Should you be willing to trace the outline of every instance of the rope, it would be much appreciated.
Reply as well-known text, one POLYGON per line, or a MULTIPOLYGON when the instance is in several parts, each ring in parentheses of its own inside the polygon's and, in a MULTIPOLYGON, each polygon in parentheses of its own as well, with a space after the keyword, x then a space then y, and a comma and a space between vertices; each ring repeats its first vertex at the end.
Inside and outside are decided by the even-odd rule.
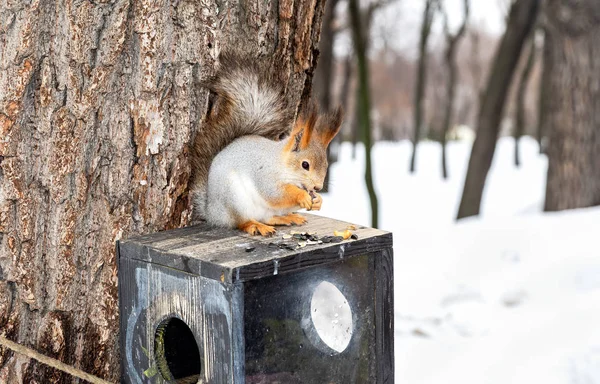
POLYGON ((7 347, 17 353, 28 357, 46 365, 69 374, 77 378, 85 380, 93 384, 113 384, 107 381, 66 364, 58 360, 42 354, 32 349, 11 341, 1 336, 0 337, 0 345, 7 347))

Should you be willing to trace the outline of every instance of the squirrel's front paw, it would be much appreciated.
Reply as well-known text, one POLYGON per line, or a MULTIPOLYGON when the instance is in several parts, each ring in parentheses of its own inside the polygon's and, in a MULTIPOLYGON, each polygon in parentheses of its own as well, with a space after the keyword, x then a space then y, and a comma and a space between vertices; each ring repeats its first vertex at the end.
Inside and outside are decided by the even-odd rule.
POLYGON ((300 194, 298 198, 298 204, 300 207, 305 209, 309 211, 312 209, 313 205, 313 201, 311 196, 308 192, 304 191, 301 192, 304 192, 300 194))
POLYGON ((312 206, 311 210, 316 210, 316 211, 320 210, 320 209, 322 205, 322 200, 323 202, 321 195, 315 192, 312 192, 313 196, 314 196, 312 199, 312 206))

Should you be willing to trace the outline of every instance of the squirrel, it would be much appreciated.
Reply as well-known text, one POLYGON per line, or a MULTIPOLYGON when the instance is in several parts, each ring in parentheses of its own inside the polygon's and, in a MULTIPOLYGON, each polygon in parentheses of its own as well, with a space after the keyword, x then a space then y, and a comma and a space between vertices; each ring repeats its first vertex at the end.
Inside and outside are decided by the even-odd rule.
POLYGON ((191 191, 195 217, 203 218, 212 225, 239 229, 253 235, 271 236, 276 232, 274 226, 283 225, 300 225, 306 223, 306 218, 294 212, 299 209, 316 210, 321 209, 322 199, 317 192, 322 189, 328 166, 326 152, 328 145, 338 132, 342 121, 342 111, 339 107, 333 113, 320 114, 312 101, 300 111, 297 121, 292 122, 296 110, 285 103, 283 86, 275 80, 267 67, 250 58, 229 51, 219 55, 219 67, 215 75, 204 84, 216 96, 202 130, 195 137, 192 150, 192 178, 191 191))

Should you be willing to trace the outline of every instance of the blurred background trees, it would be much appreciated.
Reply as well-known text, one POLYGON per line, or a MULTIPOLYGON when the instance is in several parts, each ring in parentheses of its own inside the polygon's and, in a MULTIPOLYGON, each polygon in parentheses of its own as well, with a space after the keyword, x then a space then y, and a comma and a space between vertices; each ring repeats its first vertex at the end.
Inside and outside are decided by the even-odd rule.
POLYGON ((415 172, 415 163, 418 143, 421 138, 423 119, 423 100, 425 96, 425 92, 428 57, 427 46, 435 14, 439 5, 438 0, 425 0, 423 15, 423 19, 421 23, 418 51, 417 71, 414 95, 414 113, 413 134, 413 148, 410 165, 410 172, 415 172))
MULTIPOLYGON (((454 140, 474 140, 457 217, 478 216, 489 170, 492 163, 498 137, 514 136, 514 165, 522 164, 519 146, 522 136, 531 136, 539 142, 540 153, 546 152, 549 163, 545 210, 554 210, 599 204, 598 117, 598 49, 592 42, 598 37, 599 3, 592 0, 559 2, 555 0, 499 0, 488 2, 474 2, 470 0, 369 0, 355 3, 349 0, 332 0, 328 5, 320 48, 321 55, 315 79, 315 91, 324 106, 344 105, 346 112, 346 121, 338 140, 353 142, 355 150, 369 149, 375 142, 411 140, 413 149, 407 165, 411 172, 418 171, 415 161, 419 142, 423 140, 439 142, 441 149, 440 174, 445 180, 448 176, 446 146, 454 140), (359 26, 353 21, 351 9, 355 4, 358 15, 359 26), (364 66, 368 67, 367 79, 360 78, 364 66), (363 42, 357 45, 356 36, 362 36, 363 42), (363 98, 371 102, 367 109, 363 98)), ((365 173, 372 206, 377 211, 370 158, 368 153, 365 173)), ((330 163, 334 163, 339 146, 333 145, 330 163)))
MULTIPOLYGON (((466 29, 469 13, 469 0, 463 0, 464 12, 464 16, 458 29, 454 34, 450 30, 448 12, 442 5, 441 9, 443 13, 444 21, 445 48, 444 53, 446 72, 446 87, 444 107, 444 116, 442 124, 441 136, 442 154, 442 175, 444 179, 448 178, 446 148, 447 138, 453 119, 454 104, 456 96, 456 86, 458 71, 456 60, 457 48, 458 44, 464 35, 466 29)), ((411 158, 411 164, 415 161, 411 158)))

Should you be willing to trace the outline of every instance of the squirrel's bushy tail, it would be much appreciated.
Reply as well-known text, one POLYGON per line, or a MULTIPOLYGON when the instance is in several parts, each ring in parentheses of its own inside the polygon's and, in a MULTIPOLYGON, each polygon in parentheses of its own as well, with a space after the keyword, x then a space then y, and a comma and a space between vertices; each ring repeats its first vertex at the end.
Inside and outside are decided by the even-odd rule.
POLYGON ((193 201, 195 218, 204 217, 206 206, 206 194, 209 169, 213 158, 225 147, 237 138, 246 135, 259 135, 276 140, 290 131, 295 111, 287 106, 282 87, 269 72, 269 66, 258 63, 256 59, 229 52, 220 54, 218 69, 214 77, 207 81, 205 85, 214 93, 214 101, 207 118, 194 139, 192 151, 192 175, 191 194, 193 201))

